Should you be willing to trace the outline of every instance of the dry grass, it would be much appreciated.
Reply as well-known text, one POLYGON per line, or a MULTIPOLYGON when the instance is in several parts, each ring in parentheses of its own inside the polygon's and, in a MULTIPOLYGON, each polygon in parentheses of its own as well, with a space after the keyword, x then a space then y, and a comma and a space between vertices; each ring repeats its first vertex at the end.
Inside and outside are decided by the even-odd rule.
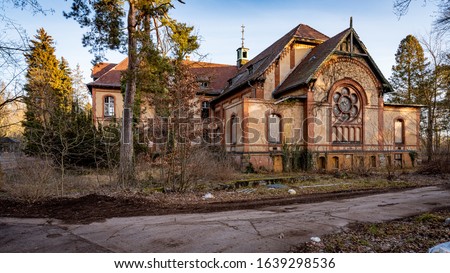
MULTIPOLYGON (((187 174, 191 182, 189 190, 182 194, 163 194, 165 187, 164 180, 161 175, 162 167, 154 163, 140 161, 136 168, 139 181, 136 187, 123 189, 119 187, 115 179, 117 175, 115 170, 68 170, 64 178, 64 197, 77 197, 90 194, 138 196, 151 199, 155 198, 163 202, 176 203, 220 202, 254 200, 259 200, 267 198, 281 198, 290 196, 288 189, 294 189, 298 195, 377 189, 400 188, 444 184, 450 179, 447 175, 432 176, 428 175, 418 175, 412 171, 399 173, 393 181, 386 178, 386 173, 373 173, 369 175, 361 175, 349 173, 332 173, 328 174, 306 173, 272 174, 243 174, 236 172, 228 159, 218 158, 210 153, 199 150, 189 161, 192 167, 187 174), (212 192, 216 198, 204 201, 201 197, 208 192, 212 192), (272 189, 266 186, 272 183, 280 183, 286 186, 282 188, 272 189), (247 185, 241 181, 248 181, 247 185)), ((61 197, 61 177, 59 172, 51 163, 41 160, 24 157, 18 159, 16 168, 5 172, 0 182, 2 196, 33 202, 50 197, 61 197)))
POLYGON ((4 190, 8 192, 12 197, 31 202, 37 201, 37 200, 55 195, 58 189, 58 173, 56 172, 54 167, 50 162, 41 160, 24 157, 17 161, 17 167, 4 174, 4 190))
POLYGON ((107 193, 115 186, 115 182, 108 173, 103 174, 97 171, 92 171, 89 173, 80 174, 72 171, 67 171, 63 179, 58 168, 56 168, 52 162, 41 159, 22 156, 17 158, 15 167, 4 172, 0 181, 1 190, 7 192, 8 196, 17 199, 26 201, 31 203, 45 198, 61 196, 80 196, 92 193, 107 193), (64 186, 64 191, 62 195, 62 186, 64 186))

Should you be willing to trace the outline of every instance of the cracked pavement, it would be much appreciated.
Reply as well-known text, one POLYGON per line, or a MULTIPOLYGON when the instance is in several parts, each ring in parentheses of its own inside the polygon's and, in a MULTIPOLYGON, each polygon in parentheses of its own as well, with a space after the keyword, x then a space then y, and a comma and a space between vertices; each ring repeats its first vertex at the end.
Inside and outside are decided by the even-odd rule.
POLYGON ((307 241, 311 238, 338 231, 353 222, 378 222, 401 218, 432 210, 436 208, 450 206, 450 191, 437 187, 426 187, 399 192, 379 194, 369 196, 307 204, 296 204, 285 206, 274 206, 251 210, 242 210, 212 213, 116 218, 109 219, 103 222, 97 222, 86 225, 68 225, 52 219, 32 219, 0 218, 0 252, 121 252, 154 253, 158 252, 181 253, 212 252, 243 253, 265 253, 288 252, 292 246, 307 241))

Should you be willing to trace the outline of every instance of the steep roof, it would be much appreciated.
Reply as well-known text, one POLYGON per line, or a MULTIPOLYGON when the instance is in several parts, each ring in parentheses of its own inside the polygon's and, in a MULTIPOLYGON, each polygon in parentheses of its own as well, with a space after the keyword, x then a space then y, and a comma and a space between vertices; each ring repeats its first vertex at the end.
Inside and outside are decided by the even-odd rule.
MULTIPOLYGON (((231 65, 219 64, 203 62, 187 61, 183 61, 190 66, 192 73, 194 73, 198 79, 207 78, 210 84, 207 90, 203 90, 207 93, 212 95, 220 93, 226 85, 228 79, 236 73, 238 67, 231 65)), ((128 58, 126 58, 118 64, 107 64, 103 63, 94 67, 93 76, 101 74, 99 77, 92 82, 87 84, 88 87, 91 91, 93 87, 100 88, 121 89, 121 77, 123 72, 126 71, 128 64, 128 58)))
POLYGON ((191 72, 196 76, 198 81, 207 81, 209 84, 207 88, 203 89, 198 92, 208 95, 218 95, 223 90, 227 83, 228 79, 232 77, 238 71, 237 66, 233 65, 217 64, 213 63, 201 62, 194 62, 190 61, 189 63, 191 72))
POLYGON ((285 92, 306 84, 314 78, 316 73, 338 49, 340 44, 351 34, 353 34, 354 42, 360 47, 363 52, 362 54, 358 54, 358 56, 365 58, 377 77, 382 83, 388 91, 391 89, 390 85, 381 72, 369 54, 363 43, 360 41, 359 37, 353 28, 348 28, 325 42, 315 47, 294 70, 278 88, 272 93, 275 98, 285 92))
POLYGON ((263 74, 269 67, 280 55, 286 47, 293 40, 302 41, 316 45, 322 43, 329 38, 325 35, 307 25, 301 24, 294 28, 259 54, 239 69, 236 75, 230 80, 230 84, 221 95, 222 96, 238 88, 249 81, 255 80, 263 74))
POLYGON ((112 63, 108 63, 102 62, 95 65, 92 70, 91 76, 94 80, 99 78, 117 65, 118 64, 112 63))
MULTIPOLYGON (((126 71, 128 64, 128 58, 126 58, 118 64, 116 64, 111 68, 105 72, 101 74, 101 76, 97 78, 97 79, 93 77, 94 81, 90 83, 86 84, 91 92, 93 87, 102 88, 120 89, 121 87, 121 77, 123 72, 126 71)), ((105 66, 106 68, 109 66, 105 66)), ((104 68, 103 71, 105 70, 104 68)))

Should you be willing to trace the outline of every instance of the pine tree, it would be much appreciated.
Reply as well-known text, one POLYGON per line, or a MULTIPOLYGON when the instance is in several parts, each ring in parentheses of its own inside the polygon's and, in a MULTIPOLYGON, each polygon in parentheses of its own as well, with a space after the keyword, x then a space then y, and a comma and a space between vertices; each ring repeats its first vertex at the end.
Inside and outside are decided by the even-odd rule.
POLYGON ((25 55, 26 62, 28 66, 26 77, 26 83, 24 87, 26 94, 24 100, 26 104, 25 120, 23 123, 25 129, 24 134, 27 141, 27 145, 25 151, 30 154, 37 154, 41 152, 39 144, 44 136, 46 128, 48 130, 50 126, 50 115, 57 104, 54 87, 56 78, 59 73, 59 63, 55 55, 54 43, 52 37, 47 34, 43 28, 37 30, 37 34, 31 42, 30 49, 25 55))
POLYGON ((62 56, 59 66, 59 73, 55 79, 55 83, 54 87, 58 97, 60 105, 57 107, 66 113, 70 112, 72 108, 73 102, 73 92, 74 94, 73 86, 72 73, 68 63, 66 59, 62 56))
MULTIPOLYGON (((139 65, 139 51, 152 37, 156 37, 156 43, 158 51, 163 52, 163 48, 175 44, 186 52, 195 49, 199 46, 192 46, 197 40, 195 36, 191 34, 192 29, 170 17, 169 10, 174 8, 172 0, 161 0, 141 1, 129 0, 125 1, 119 0, 72 0, 71 12, 63 14, 68 18, 74 18, 82 27, 91 28, 83 37, 83 45, 91 47, 91 52, 96 54, 96 63, 104 56, 105 50, 120 50, 126 47, 128 54, 128 64, 124 102, 124 111, 122 121, 122 130, 119 177, 120 181, 123 185, 135 183, 134 170, 134 156, 132 131, 133 125, 133 112, 136 100, 137 76, 139 65), (169 37, 170 43, 162 43, 164 36, 169 37)), ((178 51, 174 55, 180 55, 178 51)), ((177 1, 184 4, 182 0, 177 1)))
POLYGON ((421 95, 426 87, 427 68, 428 64, 424 55, 424 51, 418 40, 413 35, 409 35, 401 41, 395 56, 396 63, 392 68, 392 75, 390 79, 396 93, 393 94, 391 98, 392 102, 401 103, 420 103, 421 99, 421 95))
POLYGON ((26 62, 28 66, 26 77, 27 82, 24 88, 27 93, 26 101, 28 109, 27 113, 32 112, 38 118, 40 118, 42 122, 45 122, 45 117, 44 113, 46 109, 50 108, 50 99, 53 92, 52 89, 51 79, 55 77, 52 76, 57 73, 58 67, 58 61, 54 53, 53 41, 52 37, 47 34, 44 29, 40 28, 34 40, 31 40, 30 51, 25 54, 26 62))

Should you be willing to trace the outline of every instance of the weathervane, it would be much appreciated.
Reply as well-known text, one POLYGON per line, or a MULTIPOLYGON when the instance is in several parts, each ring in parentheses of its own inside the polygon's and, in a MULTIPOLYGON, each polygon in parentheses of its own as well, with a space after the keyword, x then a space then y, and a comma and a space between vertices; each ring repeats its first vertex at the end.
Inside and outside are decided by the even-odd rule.
POLYGON ((242 29, 242 39, 241 37, 242 43, 242 48, 244 48, 244 43, 245 37, 244 39, 245 27, 243 23, 241 27, 242 29))

